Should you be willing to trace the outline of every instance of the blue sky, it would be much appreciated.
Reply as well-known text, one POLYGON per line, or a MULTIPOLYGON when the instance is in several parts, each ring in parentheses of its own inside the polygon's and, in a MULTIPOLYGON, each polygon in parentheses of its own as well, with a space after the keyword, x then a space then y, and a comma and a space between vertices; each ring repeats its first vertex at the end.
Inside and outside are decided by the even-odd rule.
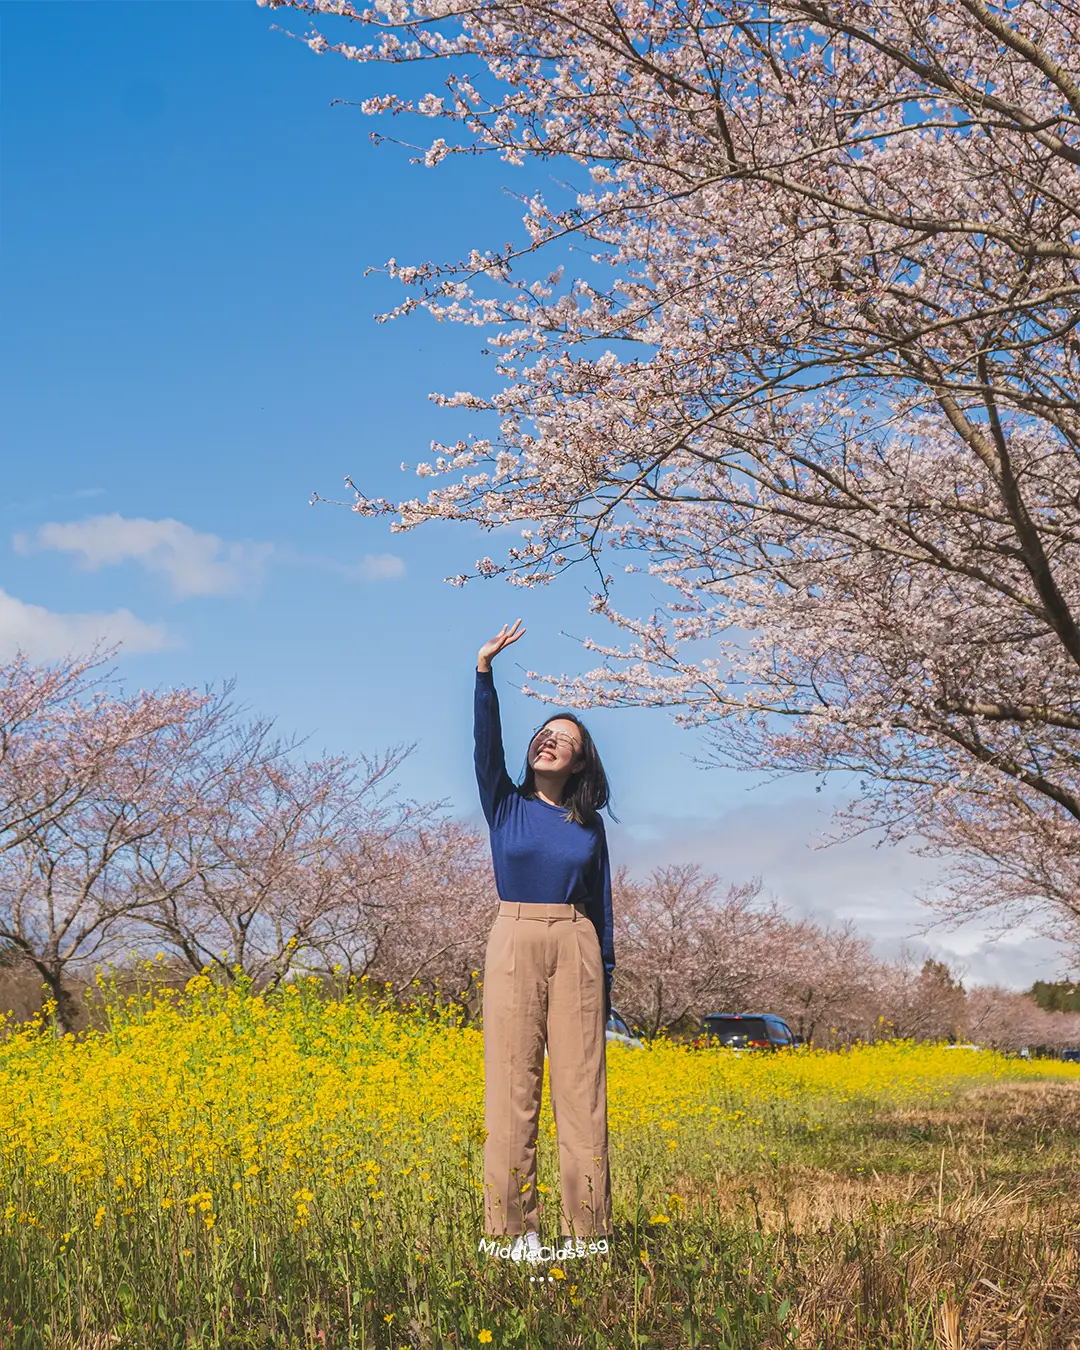
MULTIPOLYGON (((396 145, 371 146, 371 130, 411 135, 330 100, 428 87, 420 72, 369 69, 312 52, 272 26, 304 31, 302 15, 262 10, 253 3, 6 3, 0 9, 2 180, 0 395, 5 490, 0 508, 0 658, 20 644, 46 659, 102 630, 125 641, 119 669, 131 685, 204 684, 235 675, 242 699, 318 749, 354 752, 416 741, 400 777, 404 791, 477 819, 469 724, 475 648, 503 622, 522 614, 530 632, 497 666, 511 766, 544 710, 512 690, 524 667, 576 671, 592 664, 574 641, 590 631, 587 576, 573 572, 552 588, 524 593, 497 580, 453 589, 441 581, 497 547, 468 529, 440 525, 399 536, 342 508, 307 504, 312 493, 344 499, 346 473, 371 493, 402 497, 421 485, 398 466, 427 458, 430 439, 461 435, 463 414, 435 409, 428 392, 492 387, 480 336, 421 317, 379 325, 372 316, 399 301, 399 287, 364 271, 387 260, 449 259, 519 234, 513 193, 534 186, 536 169, 467 160, 425 170, 396 145)), ((911 893, 933 883, 933 868, 901 851, 874 851, 863 842, 812 852, 828 817, 809 783, 771 784, 694 765, 704 746, 662 712, 605 709, 588 717, 614 783, 621 826, 612 830, 613 857, 641 873, 662 862, 697 860, 733 881, 758 873, 771 893, 801 912, 853 918, 889 951, 924 920, 911 893)), ((1058 970, 1051 948, 1020 933, 994 946, 972 929, 927 940, 978 978, 1021 984, 1058 970)))

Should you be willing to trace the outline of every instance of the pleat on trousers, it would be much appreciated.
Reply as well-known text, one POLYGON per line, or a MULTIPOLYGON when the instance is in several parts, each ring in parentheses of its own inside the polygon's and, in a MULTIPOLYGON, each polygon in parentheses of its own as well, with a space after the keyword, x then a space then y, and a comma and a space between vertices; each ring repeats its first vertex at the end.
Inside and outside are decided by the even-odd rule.
POLYGON ((539 1230, 536 1153, 546 1043, 552 1104, 558 1140, 562 1192, 561 1235, 600 1236, 612 1233, 612 1207, 608 1151, 604 969, 598 936, 582 905, 501 902, 486 946, 482 1003, 485 1071, 485 1232, 492 1237, 539 1230))

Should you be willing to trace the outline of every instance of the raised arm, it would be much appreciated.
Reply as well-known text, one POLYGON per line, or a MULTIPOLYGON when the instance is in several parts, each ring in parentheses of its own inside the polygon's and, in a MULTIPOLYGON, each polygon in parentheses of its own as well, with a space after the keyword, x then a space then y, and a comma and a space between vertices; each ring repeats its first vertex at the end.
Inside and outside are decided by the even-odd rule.
POLYGON ((510 630, 505 624, 498 635, 481 647, 478 655, 474 697, 474 763, 482 808, 489 826, 494 826, 501 805, 513 790, 513 784, 506 770, 498 700, 494 685, 491 662, 496 654, 525 633, 518 620, 510 630))

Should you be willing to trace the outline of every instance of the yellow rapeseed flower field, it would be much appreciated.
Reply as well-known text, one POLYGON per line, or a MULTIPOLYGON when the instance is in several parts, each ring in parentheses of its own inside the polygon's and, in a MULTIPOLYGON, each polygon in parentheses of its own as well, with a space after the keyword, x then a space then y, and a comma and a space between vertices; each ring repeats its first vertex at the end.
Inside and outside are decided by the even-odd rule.
MULTIPOLYGON (((238 1295, 282 1265, 338 1272, 349 1316, 375 1344, 391 1345, 395 1308, 373 1304, 380 1253, 404 1243, 422 1266, 438 1251, 438 1233, 455 1233, 463 1258, 474 1259, 482 1217, 483 1036, 450 1006, 395 1008, 371 996, 364 982, 333 998, 313 979, 261 996, 244 984, 222 987, 201 975, 179 991, 155 985, 123 998, 101 978, 105 1022, 81 1038, 57 1035, 44 1018, 0 1031, 0 1232, 6 1265, 37 1279, 39 1312, 59 1328, 73 1303, 96 1289, 118 1316, 144 1328, 146 1344, 156 1344, 154 1331, 198 1305, 212 1315, 205 1344, 238 1295)), ((1080 1079, 1075 1066, 895 1042, 836 1052, 741 1055, 658 1042, 643 1052, 613 1045, 608 1054, 609 1114, 616 1208, 668 1233, 687 1221, 686 1191, 709 1179, 791 1162, 845 1121, 849 1130, 905 1104, 938 1105, 975 1084, 1080 1079)), ((555 1134, 546 1088, 541 1127, 541 1200, 557 1216, 555 1134)))

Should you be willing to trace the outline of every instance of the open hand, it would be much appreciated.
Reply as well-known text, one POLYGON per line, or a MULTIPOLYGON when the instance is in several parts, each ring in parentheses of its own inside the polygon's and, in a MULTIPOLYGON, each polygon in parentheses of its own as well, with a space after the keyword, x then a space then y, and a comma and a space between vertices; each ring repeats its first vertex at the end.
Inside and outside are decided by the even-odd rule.
POLYGON ((498 634, 480 647, 478 655, 477 669, 482 672, 491 670, 491 661, 505 647, 518 640, 527 630, 520 627, 522 619, 518 618, 511 627, 504 625, 498 634))

